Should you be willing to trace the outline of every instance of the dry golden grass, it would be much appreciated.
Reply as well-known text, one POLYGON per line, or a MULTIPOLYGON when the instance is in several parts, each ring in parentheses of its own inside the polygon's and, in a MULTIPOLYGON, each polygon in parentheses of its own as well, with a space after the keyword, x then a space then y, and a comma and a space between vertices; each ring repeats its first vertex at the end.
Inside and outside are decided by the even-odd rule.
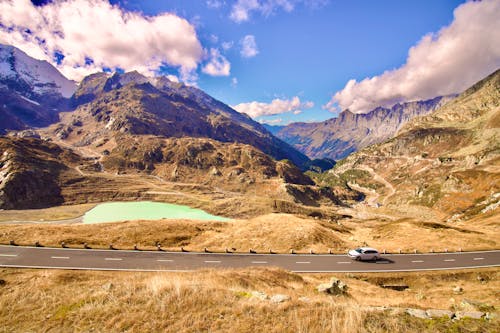
POLYGON ((0 225, 0 242, 5 244, 12 240, 21 245, 32 245, 38 241, 45 246, 60 246, 61 242, 65 242, 69 246, 81 247, 85 243, 92 247, 100 248, 107 247, 111 244, 118 248, 131 249, 136 244, 143 249, 153 249, 157 241, 166 249, 179 250, 181 246, 193 251, 202 251, 206 246, 214 251, 223 251, 227 248, 235 248, 240 251, 247 252, 250 248, 259 251, 270 251, 289 252, 291 248, 300 251, 308 251, 312 249, 325 252, 330 248, 344 252, 345 244, 339 238, 342 232, 347 232, 333 222, 324 222, 309 218, 303 218, 285 214, 271 214, 248 220, 236 220, 228 222, 206 222, 182 220, 134 221, 128 222, 93 224, 76 224, 56 225, 40 224, 20 225, 6 224, 0 225))
POLYGON ((438 281, 451 284, 445 288, 447 294, 456 282, 464 286, 465 295, 453 296, 459 301, 464 297, 476 299, 498 307, 499 273, 497 269, 468 272, 411 274, 357 275, 337 275, 350 286, 348 296, 338 297, 321 294, 315 291, 315 286, 330 279, 332 275, 299 275, 276 269, 206 270, 189 273, 143 273, 0 269, 0 276, 5 282, 0 288, 0 332, 30 332, 34 331, 55 332, 67 331, 84 332, 294 332, 436 332, 440 331, 463 332, 491 332, 500 330, 498 319, 490 321, 478 320, 419 320, 397 311, 393 313, 374 311, 369 305, 403 306, 449 308, 449 303, 440 301, 448 296, 443 294, 443 288, 429 282, 438 281), (283 294, 290 296, 290 300, 278 305, 252 296, 252 291, 260 291, 268 295, 283 294), (410 283, 410 290, 400 292, 379 288, 378 283, 394 280, 410 283), (421 288, 424 296, 415 297, 415 291, 421 288), (479 274, 485 277, 482 283, 475 278, 479 274))
POLYGON ((0 213, 0 222, 13 221, 35 221, 39 222, 48 221, 54 221, 72 219, 82 216, 87 211, 93 208, 96 204, 80 204, 82 205, 60 206, 42 209, 16 210, 2 210, 0 213))
POLYGON ((271 249, 278 252, 287 253, 292 249, 299 252, 307 252, 311 249, 318 253, 326 253, 330 249, 336 252, 344 253, 347 249, 365 244, 392 252, 396 252, 400 249, 406 252, 413 252, 416 248, 419 252, 440 251, 446 249, 453 251, 489 250, 499 248, 498 230, 499 224, 494 215, 482 220, 474 220, 474 223, 445 223, 423 222, 415 219, 403 218, 394 220, 373 218, 342 220, 340 225, 329 220, 301 217, 289 214, 269 214, 250 219, 234 220, 227 222, 176 220, 136 221, 95 224, 0 224, 0 243, 7 244, 11 239, 21 245, 33 245, 37 241, 46 246, 59 246, 63 241, 69 246, 80 247, 85 243, 94 248, 106 248, 111 244, 120 249, 132 249, 136 244, 143 249, 155 249, 155 245, 158 241, 164 249, 179 250, 181 246, 190 251, 202 251, 205 247, 213 251, 223 252, 226 248, 234 248, 239 252, 246 252, 251 249, 261 252, 267 252, 271 249))

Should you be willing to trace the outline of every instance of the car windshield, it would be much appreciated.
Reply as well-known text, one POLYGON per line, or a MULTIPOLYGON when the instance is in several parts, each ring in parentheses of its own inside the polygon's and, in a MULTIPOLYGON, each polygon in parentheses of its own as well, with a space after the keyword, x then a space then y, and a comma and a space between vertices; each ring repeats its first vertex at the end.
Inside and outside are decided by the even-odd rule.
POLYGON ((362 249, 360 248, 358 248, 354 250, 357 251, 355 252, 362 253, 362 249))

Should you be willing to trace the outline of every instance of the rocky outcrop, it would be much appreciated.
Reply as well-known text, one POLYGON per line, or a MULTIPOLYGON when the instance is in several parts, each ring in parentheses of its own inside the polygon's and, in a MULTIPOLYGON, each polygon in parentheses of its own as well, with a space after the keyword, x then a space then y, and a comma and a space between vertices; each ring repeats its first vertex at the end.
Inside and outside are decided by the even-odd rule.
POLYGON ((55 145, 35 139, 0 138, 0 209, 19 209, 38 208, 61 204, 63 200, 61 193, 61 182, 60 175, 68 169, 65 163, 70 163, 79 160, 78 156, 55 145))
POLYGON ((336 278, 332 278, 329 283, 325 283, 321 284, 316 288, 318 292, 325 293, 333 295, 343 295, 347 294, 348 286, 342 281, 336 278))

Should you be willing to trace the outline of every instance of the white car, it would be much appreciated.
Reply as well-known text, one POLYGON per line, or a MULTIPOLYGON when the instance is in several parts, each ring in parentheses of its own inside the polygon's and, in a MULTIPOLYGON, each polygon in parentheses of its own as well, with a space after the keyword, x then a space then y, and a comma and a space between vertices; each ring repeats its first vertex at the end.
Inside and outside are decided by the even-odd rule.
POLYGON ((367 260, 377 260, 381 258, 380 254, 379 253, 376 249, 368 247, 362 247, 355 249, 351 250, 348 252, 348 256, 352 259, 360 261, 367 260))

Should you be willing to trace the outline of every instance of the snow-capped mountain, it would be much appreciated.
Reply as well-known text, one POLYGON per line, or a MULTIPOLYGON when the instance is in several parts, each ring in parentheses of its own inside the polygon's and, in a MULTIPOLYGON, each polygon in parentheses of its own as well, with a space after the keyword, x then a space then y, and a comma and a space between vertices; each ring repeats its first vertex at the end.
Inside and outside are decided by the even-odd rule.
POLYGON ((0 135, 10 130, 19 130, 27 128, 44 126, 57 121, 59 112, 68 110, 69 98, 73 94, 77 87, 75 82, 67 79, 50 63, 32 58, 22 51, 12 46, 0 44, 0 135))
POLYGON ((68 98, 73 94, 77 86, 75 82, 67 79, 53 66, 46 61, 34 59, 22 51, 13 46, 0 44, 0 83, 5 84, 5 81, 15 81, 25 89, 19 92, 29 94, 32 96, 24 96, 30 98, 50 94, 59 94, 63 97, 68 98))

